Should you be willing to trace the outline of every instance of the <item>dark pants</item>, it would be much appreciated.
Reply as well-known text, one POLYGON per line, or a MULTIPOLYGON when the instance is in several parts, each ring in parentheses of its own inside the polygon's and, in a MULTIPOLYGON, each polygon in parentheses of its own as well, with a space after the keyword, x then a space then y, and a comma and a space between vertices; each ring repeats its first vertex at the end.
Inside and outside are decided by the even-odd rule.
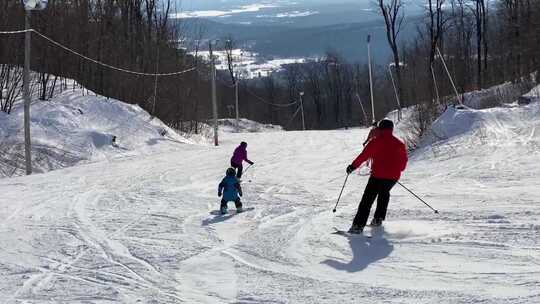
MULTIPOLYGON (((242 204, 240 198, 237 198, 235 201, 235 206, 238 210, 238 208, 242 208, 242 204)), ((225 207, 226 209, 228 201, 225 201, 223 198, 221 201, 220 209, 224 208, 225 207)))
POLYGON ((390 191, 396 183, 396 180, 382 179, 370 177, 365 189, 362 199, 359 205, 357 213, 352 224, 362 227, 366 225, 372 205, 377 197, 377 206, 374 217, 381 220, 385 219, 390 196, 390 191))
POLYGON ((231 167, 235 168, 236 170, 237 168, 237 175, 236 175, 238 179, 240 179, 242 175, 243 168, 242 164, 237 164, 231 161, 231 167))

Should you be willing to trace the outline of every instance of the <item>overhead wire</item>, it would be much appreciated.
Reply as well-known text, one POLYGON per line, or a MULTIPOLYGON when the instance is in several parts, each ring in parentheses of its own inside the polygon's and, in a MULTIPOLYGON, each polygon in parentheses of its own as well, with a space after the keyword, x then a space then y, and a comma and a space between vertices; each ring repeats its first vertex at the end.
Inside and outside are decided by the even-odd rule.
POLYGON ((185 70, 167 73, 149 73, 134 71, 114 66, 94 59, 84 55, 66 46, 43 34, 36 30, 32 29, 26 29, 28 30, 10 31, 0 31, 0 34, 18 34, 30 32, 34 33, 43 39, 62 49, 86 60, 107 68, 118 71, 130 74, 142 76, 160 77, 169 76, 174 76, 184 74, 196 70, 196 66, 185 70))

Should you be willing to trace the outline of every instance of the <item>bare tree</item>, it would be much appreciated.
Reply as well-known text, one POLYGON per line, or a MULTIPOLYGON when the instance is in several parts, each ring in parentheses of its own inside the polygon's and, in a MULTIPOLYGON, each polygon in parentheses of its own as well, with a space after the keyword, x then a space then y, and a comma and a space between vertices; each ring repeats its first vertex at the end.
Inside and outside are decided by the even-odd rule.
POLYGON ((385 22, 388 43, 392 51, 397 80, 397 87, 400 103, 400 107, 399 111, 401 112, 401 106, 404 100, 402 90, 402 78, 400 57, 398 43, 399 35, 402 28, 404 19, 403 4, 402 0, 378 0, 380 12, 384 18, 385 22))
POLYGON ((233 85, 236 85, 235 64, 234 66, 235 61, 234 52, 236 47, 236 43, 231 34, 229 36, 225 38, 224 45, 224 47, 226 54, 227 63, 228 69, 231 79, 233 85))

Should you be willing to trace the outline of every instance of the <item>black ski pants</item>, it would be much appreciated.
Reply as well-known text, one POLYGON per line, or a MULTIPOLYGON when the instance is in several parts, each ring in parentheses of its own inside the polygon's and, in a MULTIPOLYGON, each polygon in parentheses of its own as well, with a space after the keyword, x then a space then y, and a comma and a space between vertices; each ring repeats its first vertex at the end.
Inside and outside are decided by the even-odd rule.
MULTIPOLYGON (((240 198, 238 198, 233 202, 235 202, 235 206, 238 210, 238 208, 242 208, 242 204, 240 198)), ((221 209, 225 207, 226 209, 228 202, 223 199, 221 200, 220 209, 221 209)))
POLYGON ((243 170, 243 168, 242 164, 237 164, 231 161, 231 167, 235 168, 237 171, 236 177, 239 179, 241 178, 243 170))
POLYGON ((385 219, 390 196, 390 191, 397 182, 397 180, 381 179, 371 176, 368 181, 361 201, 359 205, 357 213, 352 224, 362 227, 366 225, 372 205, 377 197, 377 205, 374 217, 381 220, 385 219))

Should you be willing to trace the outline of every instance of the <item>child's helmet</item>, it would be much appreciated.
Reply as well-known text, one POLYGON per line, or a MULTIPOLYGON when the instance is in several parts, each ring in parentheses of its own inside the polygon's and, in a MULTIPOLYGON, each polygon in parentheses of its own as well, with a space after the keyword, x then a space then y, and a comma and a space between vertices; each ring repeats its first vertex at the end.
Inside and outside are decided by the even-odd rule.
POLYGON ((226 175, 228 176, 232 176, 236 174, 236 172, 234 168, 228 168, 226 171, 226 175))

